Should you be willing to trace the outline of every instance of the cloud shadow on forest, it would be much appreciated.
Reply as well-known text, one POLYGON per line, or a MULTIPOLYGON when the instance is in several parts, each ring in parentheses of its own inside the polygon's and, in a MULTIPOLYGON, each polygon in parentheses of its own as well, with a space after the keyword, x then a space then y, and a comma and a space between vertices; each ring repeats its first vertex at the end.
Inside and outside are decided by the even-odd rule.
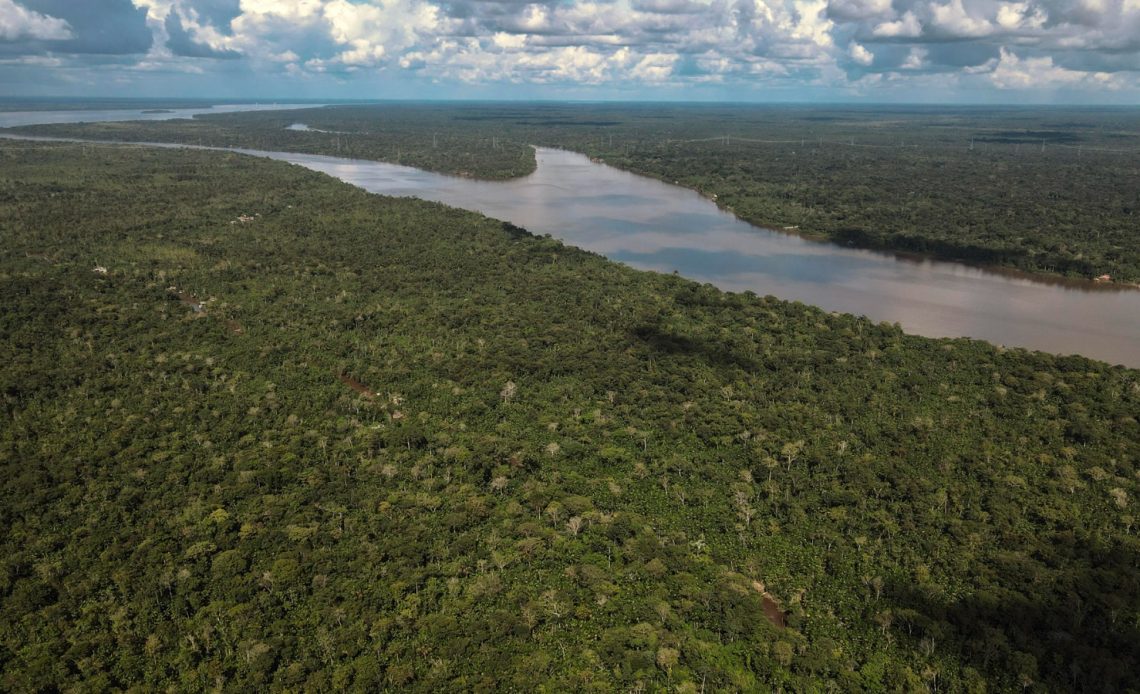
POLYGON ((883 597, 894 604, 891 630, 898 636, 939 652, 983 673, 991 682, 1012 679, 1011 686, 1039 685, 1052 691, 1131 692, 1140 668, 1140 628, 1135 621, 1140 598, 1140 556, 1130 548, 1105 546, 1092 538, 1076 538, 1070 533, 1049 539, 1032 554, 998 550, 984 560, 995 564, 994 584, 961 600, 947 600, 911 583, 889 583, 883 597))

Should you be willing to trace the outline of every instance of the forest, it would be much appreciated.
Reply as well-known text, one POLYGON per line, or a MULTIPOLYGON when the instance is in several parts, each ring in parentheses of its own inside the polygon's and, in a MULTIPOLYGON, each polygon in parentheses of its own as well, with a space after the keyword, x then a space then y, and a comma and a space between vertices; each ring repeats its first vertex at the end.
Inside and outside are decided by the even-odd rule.
POLYGON ((531 144, 573 149, 609 164, 698 190, 748 222, 845 244, 1069 276, 1140 283, 1140 165, 1140 110, 1124 108, 769 106, 668 104, 438 103, 388 103, 286 111, 225 114, 165 122, 28 126, 23 133, 127 141, 160 141, 318 153, 388 161, 456 175, 499 180, 528 174, 535 166, 531 144), (311 127, 307 132, 287 129, 296 122, 311 127))
POLYGON ((302 691, 753 691, 1126 692, 1140 689, 1140 544, 1135 529, 1140 452, 1140 371, 961 339, 920 339, 891 325, 630 268, 486 217, 424 201, 376 196, 301 167, 225 152, 0 140, 0 393, 0 689, 17 692, 151 690, 302 691))

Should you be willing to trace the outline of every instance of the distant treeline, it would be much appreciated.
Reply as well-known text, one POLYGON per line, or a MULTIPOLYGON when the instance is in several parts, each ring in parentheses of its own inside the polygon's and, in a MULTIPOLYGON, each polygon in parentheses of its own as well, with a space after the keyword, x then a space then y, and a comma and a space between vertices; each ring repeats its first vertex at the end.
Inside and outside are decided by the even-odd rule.
POLYGON ((115 123, 29 127, 20 132, 105 139, 167 141, 317 153, 388 161, 455 175, 500 180, 534 171, 533 143, 576 150, 616 166, 715 195, 719 205, 760 226, 797 227, 801 233, 872 248, 912 251, 930 255, 1087 278, 1107 274, 1117 281, 1140 282, 1140 167, 1140 110, 1118 108, 1086 109, 879 107, 799 107, 642 104, 392 104, 230 114, 156 123, 115 123), (297 121, 328 133, 286 130, 297 121))

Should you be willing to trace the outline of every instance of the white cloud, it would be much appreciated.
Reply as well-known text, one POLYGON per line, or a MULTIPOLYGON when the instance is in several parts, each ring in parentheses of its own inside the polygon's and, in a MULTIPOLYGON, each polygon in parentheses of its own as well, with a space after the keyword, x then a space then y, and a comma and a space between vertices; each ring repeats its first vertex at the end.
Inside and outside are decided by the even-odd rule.
POLYGON ((821 47, 830 47, 833 43, 830 33, 835 24, 826 16, 827 0, 817 0, 813 2, 805 2, 801 1, 794 4, 798 15, 798 20, 791 34, 792 38, 809 40, 821 47))
POLYGON ((929 51, 924 48, 915 46, 911 48, 907 57, 899 67, 904 70, 920 70, 925 67, 929 51))
POLYGON ((868 66, 872 64, 874 60, 874 54, 863 46, 854 42, 849 45, 848 54, 856 63, 864 66, 868 66))
POLYGON ((65 63, 63 59, 53 56, 20 56, 22 57, 0 59, 0 64, 29 66, 53 68, 63 67, 65 63))
POLYGON ((498 48, 516 50, 521 49, 526 45, 527 39, 527 35, 523 34, 513 34, 505 32, 496 32, 492 37, 492 41, 498 48))
MULTIPOLYGON (((983 74, 1008 89, 1026 81, 1017 76, 1038 63, 1014 63, 1009 47, 1033 47, 1034 53, 1090 50, 1108 46, 1118 54, 1132 37, 1122 18, 1138 0, 579 0, 502 2, 479 0, 241 0, 230 26, 219 29, 201 18, 194 5, 208 0, 133 0, 159 17, 174 8, 195 40, 218 50, 238 51, 275 70, 366 74, 370 71, 402 72, 420 79, 474 83, 565 83, 628 85, 774 81, 842 87, 863 76, 848 75, 842 66, 860 65, 873 73, 881 62, 889 81, 914 80, 929 74, 983 74), (902 51, 884 53, 875 47, 884 43, 902 45, 902 51), (990 59, 999 49, 1012 58, 990 59)), ((1068 60, 1066 71, 1081 75, 1094 74, 1076 71, 1068 60)))
POLYGON ((72 30, 65 20, 30 10, 12 0, 0 0, 0 40, 32 39, 37 40, 65 40, 73 37, 72 30))
POLYGON ((390 0, 381 4, 357 4, 342 0, 332 0, 323 7, 322 15, 329 28, 329 35, 335 43, 346 48, 336 56, 342 64, 360 66, 378 64, 390 50, 399 51, 415 44, 421 33, 430 33, 438 24, 438 9, 432 5, 412 0, 390 0))
MULTIPOLYGON (((1127 71, 1140 71, 1140 0, 129 0, 146 11, 147 25, 155 39, 138 70, 160 70, 179 61, 212 72, 209 55, 241 56, 251 73, 348 80, 355 77, 475 84, 586 84, 631 89, 646 86, 716 83, 747 86, 813 86, 852 92, 877 84, 937 89, 932 85, 956 83, 1026 90, 1045 83, 1105 89, 1137 82, 1127 71)), ((44 54, 36 39, 85 36, 79 13, 60 19, 28 10, 29 0, 0 0, 0 41, 6 55, 44 54)), ((90 0, 71 0, 86 9, 90 0)))
POLYGON ((931 4, 932 25, 956 37, 976 37, 985 36, 993 30, 988 20, 967 11, 963 4, 962 0, 951 0, 946 5, 931 4))
POLYGON ((146 9, 148 20, 160 22, 164 20, 174 4, 175 0, 131 0, 136 7, 146 9))
POLYGON ((525 10, 519 22, 519 26, 527 31, 534 32, 544 31, 550 27, 550 21, 548 12, 546 8, 539 5, 530 5, 525 10))
POLYGON ((1048 19, 1047 10, 1038 6, 1031 6, 1029 2, 1010 2, 1001 4, 996 15, 996 23, 1003 29, 1007 31, 1016 31, 1022 29, 1040 30, 1048 19))
POLYGON ((913 38, 922 35, 922 24, 916 15, 910 11, 906 11, 899 20, 880 23, 872 31, 873 37, 886 38, 913 38))
POLYGON ((981 64, 963 68, 963 73, 968 75, 992 73, 995 70, 999 63, 999 58, 992 58, 981 64))
POLYGON ((882 17, 892 14, 892 0, 830 0, 827 5, 827 12, 829 17, 845 21, 865 20, 882 17))
POLYGON ((1027 89, 1050 88, 1060 86, 1088 86, 1100 88, 1114 88, 1119 86, 1119 80, 1111 74, 1104 72, 1087 72, 1068 69, 1055 65, 1052 57, 1022 58, 1002 47, 1000 59, 989 75, 991 82, 1000 89, 1027 89))
POLYGON ((172 72, 194 74, 198 75, 205 74, 205 70, 201 66, 183 61, 166 59, 161 58, 155 59, 149 57, 132 65, 128 69, 133 71, 148 72, 172 72))
POLYGON ((630 72, 632 78, 648 82, 663 82, 670 78, 678 56, 674 54, 655 53, 643 57, 633 68, 630 72))
POLYGON ((323 0, 241 0, 240 7, 243 17, 273 17, 296 23, 305 23, 319 16, 322 12, 324 4, 323 0))

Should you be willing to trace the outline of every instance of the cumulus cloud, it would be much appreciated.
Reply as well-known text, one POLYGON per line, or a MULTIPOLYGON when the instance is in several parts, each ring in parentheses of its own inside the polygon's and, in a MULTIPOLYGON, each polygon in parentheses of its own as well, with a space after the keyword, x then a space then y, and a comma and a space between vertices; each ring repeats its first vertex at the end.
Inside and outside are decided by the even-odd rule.
POLYGON ((923 28, 919 19, 913 12, 907 11, 898 19, 882 22, 875 26, 871 33, 874 38, 894 38, 898 37, 909 38, 915 38, 921 36, 923 28))
POLYGON ((1002 89, 1036 89, 1063 86, 1088 86, 1114 88, 1119 86, 1119 80, 1109 73, 1071 70, 1055 65, 1052 57, 1022 58, 1010 51, 1003 48, 999 58, 989 75, 994 85, 1002 89))
POLYGON ((990 23, 982 14, 969 12, 964 6, 962 0, 952 0, 945 4, 934 4, 929 7, 932 19, 931 26, 936 29, 956 38, 985 36, 993 31, 990 23))
POLYGON ((421 36, 430 35, 439 25, 439 9, 432 5, 404 0, 390 0, 382 5, 354 4, 344 0, 332 0, 323 7, 323 17, 329 28, 329 35, 340 49, 335 59, 348 66, 366 66, 379 64, 389 51, 400 51, 417 43, 421 36))
POLYGON ((858 65, 868 66, 872 64, 874 60, 874 54, 861 45, 853 42, 849 45, 848 54, 858 65))
POLYGON ((1038 31, 1043 27, 1047 19, 1047 15, 1043 7, 1031 6, 1029 2, 1010 2, 1001 4, 996 15, 996 23, 1004 31, 1016 31, 1022 29, 1038 31))
POLYGON ((204 41, 196 40, 184 26, 182 20, 177 12, 170 12, 163 23, 167 36, 166 45, 174 55, 186 57, 229 59, 235 59, 242 56, 239 52, 222 48, 217 48, 211 45, 208 40, 204 41))
POLYGON ((64 40, 72 38, 71 29, 67 22, 60 18, 36 12, 20 5, 11 0, 0 0, 0 40, 32 39, 47 40, 64 40))
POLYGON ((885 16, 892 13, 892 0, 829 0, 827 7, 828 17, 838 21, 850 21, 865 20, 885 16))
POLYGON ((925 48, 915 46, 911 48, 906 58, 899 67, 904 70, 920 70, 925 66, 929 51, 925 48))
POLYGON ((577 84, 614 86, 659 85, 676 89, 699 84, 791 85, 864 90, 908 82, 926 86, 984 80, 992 89, 1030 89, 1037 82, 1093 90, 1134 85, 1140 66, 1140 0, 82 0, 0 0, 0 55, 31 57, 70 54, 139 54, 138 65, 172 65, 180 60, 206 71, 225 69, 217 58, 283 77, 335 75, 339 78, 411 79, 454 84, 577 84))
POLYGON ((214 27, 227 31, 231 21, 242 14, 241 0, 197 0, 185 9, 193 11, 197 18, 214 27))
MULTIPOLYGON (((0 50, 11 53, 37 54, 50 51, 60 53, 117 55, 147 52, 152 43, 152 35, 146 24, 146 13, 128 0, 85 0, 78 2, 71 0, 22 0, 18 3, 7 0, 0 7, 8 6, 29 11, 33 17, 42 17, 49 23, 45 26, 54 30, 48 35, 32 35, 18 38, 13 42, 0 44, 0 50)), ((0 15, 7 14, 0 8, 0 15)))

